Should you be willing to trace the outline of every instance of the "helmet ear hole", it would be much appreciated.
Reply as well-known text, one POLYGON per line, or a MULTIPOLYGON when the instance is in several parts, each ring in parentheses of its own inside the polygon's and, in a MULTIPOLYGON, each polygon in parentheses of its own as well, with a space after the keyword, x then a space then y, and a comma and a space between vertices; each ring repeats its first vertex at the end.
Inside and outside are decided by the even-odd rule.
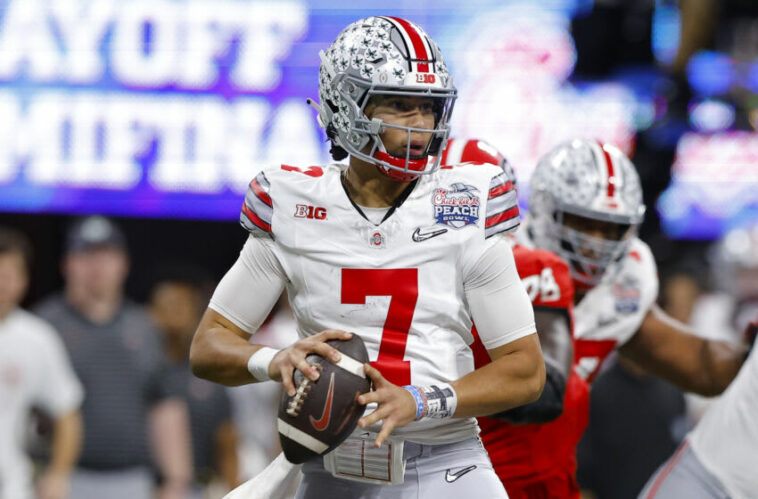
POLYGON ((333 113, 337 113, 339 110, 338 106, 331 100, 329 99, 328 98, 325 102, 331 111, 333 113))

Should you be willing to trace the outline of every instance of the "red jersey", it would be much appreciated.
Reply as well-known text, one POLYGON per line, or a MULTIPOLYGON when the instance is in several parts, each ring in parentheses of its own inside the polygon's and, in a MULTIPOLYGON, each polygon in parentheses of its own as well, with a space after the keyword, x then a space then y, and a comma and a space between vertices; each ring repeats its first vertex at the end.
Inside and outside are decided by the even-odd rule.
MULTIPOLYGON (((517 425, 486 417, 478 418, 482 432, 480 436, 489 454, 495 470, 503 483, 511 499, 553 497, 579 497, 579 490, 575 478, 576 464, 575 449, 588 423, 589 405, 589 388, 587 382, 572 369, 566 388, 563 412, 560 417, 550 423, 517 425)), ((526 287, 535 309, 548 308, 564 311, 568 314, 573 337, 573 297, 574 290, 567 264, 556 255, 548 251, 515 246, 514 251, 515 262, 520 276, 526 287)), ((475 332, 475 340, 471 347, 474 353, 477 368, 490 362, 489 356, 475 332)))

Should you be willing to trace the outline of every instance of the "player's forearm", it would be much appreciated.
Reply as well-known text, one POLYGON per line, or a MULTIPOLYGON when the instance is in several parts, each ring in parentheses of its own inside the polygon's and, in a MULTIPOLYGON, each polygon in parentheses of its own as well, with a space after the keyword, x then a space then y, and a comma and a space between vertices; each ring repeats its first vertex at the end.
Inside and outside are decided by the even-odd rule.
POLYGON ((504 411, 537 400, 542 392, 545 381, 545 367, 536 334, 518 340, 520 347, 501 356, 494 358, 492 362, 472 372, 452 383, 458 398, 457 406, 454 417, 485 416, 504 411))
POLYGON ((51 458, 49 467, 49 471, 56 473, 69 473, 77 461, 81 450, 82 432, 82 425, 81 416, 78 410, 68 413, 56 419, 54 425, 53 439, 51 449, 51 458))
POLYGON ((678 356, 675 361, 668 363, 635 355, 626 355, 650 372, 668 381, 684 391, 698 394, 704 396, 716 396, 723 392, 736 375, 745 359, 745 349, 725 342, 709 340, 693 337, 689 343, 688 351, 678 356))
POLYGON ((619 350, 622 354, 652 373, 667 380, 683 390, 706 396, 718 395, 725 389, 736 375, 745 359, 746 350, 744 346, 738 346, 725 342, 705 339, 692 333, 687 326, 671 318, 655 305, 646 316, 638 332, 619 350))
POLYGON ((247 363, 251 355, 259 349, 261 345, 253 345, 231 332, 220 327, 217 327, 197 332, 191 346, 190 353, 190 365, 194 375, 211 381, 229 386, 237 386, 258 381, 250 373, 247 368, 247 363))

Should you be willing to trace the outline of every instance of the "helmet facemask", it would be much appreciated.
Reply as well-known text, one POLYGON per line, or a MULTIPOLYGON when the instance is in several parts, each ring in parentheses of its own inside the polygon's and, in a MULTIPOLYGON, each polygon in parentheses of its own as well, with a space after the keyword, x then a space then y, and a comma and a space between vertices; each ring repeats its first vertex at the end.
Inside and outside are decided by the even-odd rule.
POLYGON ((597 237, 589 234, 566 223, 566 211, 556 211, 553 237, 556 242, 554 250, 569 264, 571 275, 577 287, 587 289, 594 287, 606 278, 611 278, 620 267, 617 263, 622 259, 627 252, 632 239, 637 233, 637 225, 615 224, 616 232, 615 237, 597 237))

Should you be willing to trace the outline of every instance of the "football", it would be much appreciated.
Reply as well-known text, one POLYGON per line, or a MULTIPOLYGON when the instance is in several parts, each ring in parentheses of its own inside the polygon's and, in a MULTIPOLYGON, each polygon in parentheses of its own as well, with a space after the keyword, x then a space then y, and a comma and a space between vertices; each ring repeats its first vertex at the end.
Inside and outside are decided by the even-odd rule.
POLYGON ((336 364, 317 354, 312 354, 306 357, 307 361, 318 369, 320 373, 319 377, 315 382, 305 377, 299 369, 294 371, 293 379, 297 392, 292 398, 283 389, 278 415, 277 424, 281 446, 287 460, 294 464, 298 464, 327 453, 334 449, 352 433, 366 408, 358 403, 357 398, 360 394, 368 392, 371 386, 371 380, 364 374, 363 364, 369 361, 364 341, 354 333, 350 340, 330 340, 326 342, 341 352, 341 360, 336 364))

